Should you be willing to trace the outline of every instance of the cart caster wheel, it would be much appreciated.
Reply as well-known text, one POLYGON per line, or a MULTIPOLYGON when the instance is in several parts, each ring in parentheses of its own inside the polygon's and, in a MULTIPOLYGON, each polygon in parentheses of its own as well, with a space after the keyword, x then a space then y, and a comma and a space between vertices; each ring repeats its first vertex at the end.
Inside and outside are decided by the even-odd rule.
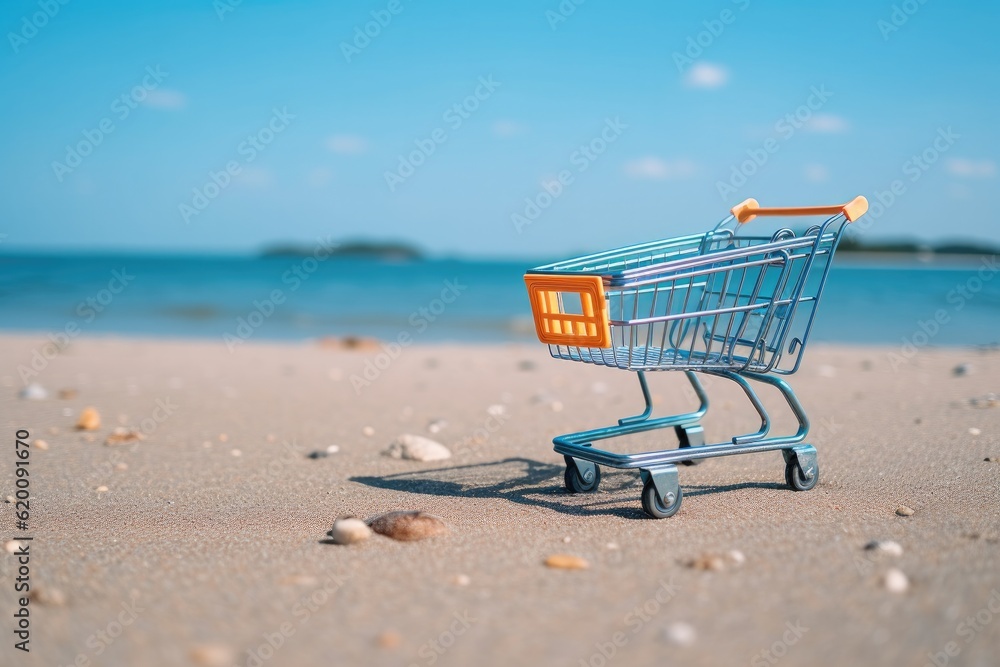
POLYGON ((681 505, 683 492, 678 486, 676 496, 669 504, 665 504, 658 494, 652 479, 650 479, 645 482, 641 498, 643 510, 651 517, 657 519, 668 518, 676 514, 681 505))
POLYGON ((818 481, 819 475, 818 464, 814 463, 809 467, 808 471, 803 471, 801 466, 797 457, 792 457, 790 461, 786 462, 785 469, 785 480, 789 487, 796 491, 808 491, 815 487, 818 481))
POLYGON ((564 475, 564 480, 566 488, 570 493, 591 493, 596 491, 600 482, 600 468, 596 465, 588 463, 584 464, 586 467, 581 468, 573 458, 569 456, 565 456, 566 464, 566 469, 564 475))

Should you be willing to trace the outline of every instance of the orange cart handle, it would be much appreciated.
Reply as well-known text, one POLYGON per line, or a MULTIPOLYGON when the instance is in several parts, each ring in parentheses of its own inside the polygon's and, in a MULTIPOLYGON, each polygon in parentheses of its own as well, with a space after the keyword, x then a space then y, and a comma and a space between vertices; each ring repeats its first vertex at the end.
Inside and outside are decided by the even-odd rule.
POLYGON ((827 206, 793 207, 778 207, 762 208, 756 200, 751 198, 744 201, 732 208, 731 212, 742 225, 757 216, 796 216, 819 215, 834 215, 842 213, 850 223, 855 221, 868 211, 868 200, 863 196, 859 196, 844 204, 827 206))

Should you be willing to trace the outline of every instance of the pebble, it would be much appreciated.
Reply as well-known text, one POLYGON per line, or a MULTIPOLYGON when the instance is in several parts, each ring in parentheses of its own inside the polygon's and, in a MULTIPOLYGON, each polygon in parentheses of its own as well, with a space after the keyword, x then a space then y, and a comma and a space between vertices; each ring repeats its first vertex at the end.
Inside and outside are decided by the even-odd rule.
POLYGON ((116 446, 140 441, 146 438, 142 432, 136 430, 122 427, 116 427, 105 439, 105 446, 116 446))
POLYGON ((219 442, 224 443, 228 442, 229 438, 228 434, 224 433, 220 433, 217 437, 219 442))
POLYGON ((79 430, 96 430, 100 428, 101 422, 100 415, 96 409, 92 407, 86 407, 81 411, 75 427, 79 430))
POLYGON ((335 445, 330 445, 324 450, 316 450, 308 454, 307 457, 311 459, 316 459, 325 458, 340 451, 339 446, 335 445))
POLYGON ((901 545, 894 541, 888 540, 872 540, 863 548, 868 551, 872 551, 876 553, 896 557, 902 556, 903 552, 901 545))
POLYGON ((605 545, 605 547, 609 550, 616 550, 620 549, 620 545, 618 543, 614 542, 610 542, 605 545))
POLYGON ((220 644, 203 644, 195 646, 191 649, 189 654, 192 661, 197 665, 204 667, 228 667, 233 664, 237 656, 236 651, 232 648, 226 645, 220 644))
POLYGON ((101 493, 108 492, 109 488, 105 485, 101 485, 96 488, 96 492, 101 493))
POLYGON ((12 554, 18 551, 20 547, 21 542, 14 540, 8 540, 4 545, 4 549, 7 553, 12 554))
POLYGON ((906 592, 909 587, 909 581, 906 575, 900 570, 896 568, 891 568, 884 574, 883 584, 888 591, 899 594, 906 592))
POLYGON ((507 407, 501 404, 493 404, 487 407, 486 411, 490 416, 499 417, 503 416, 507 414, 507 407))
POLYGON ((746 562, 746 558, 742 551, 738 550, 731 550, 727 552, 726 557, 731 563, 737 566, 741 566, 746 562))
POLYGON ((242 452, 239 448, 234 448, 230 450, 230 454, 234 457, 238 457, 242 456, 242 452))
POLYGON ((543 563, 550 568, 575 570, 588 569, 590 565, 588 561, 580 557, 566 554, 554 554, 547 557, 543 563))
POLYGON ((35 447, 43 451, 47 451, 49 449, 49 445, 46 441, 42 440, 37 440, 33 441, 34 448, 35 447))
POLYGON ((59 589, 36 585, 32 585, 31 590, 28 595, 29 599, 38 604, 45 606, 64 606, 67 601, 66 595, 59 589))
POLYGON ((70 400, 75 399, 78 395, 77 389, 67 388, 65 389, 60 389, 57 394, 58 398, 65 400, 70 400))
POLYGON ((371 536, 372 532, 371 528, 363 521, 354 517, 337 518, 328 534, 336 544, 345 545, 357 543, 366 540, 371 536))
POLYGON ((471 582, 470 576, 463 574, 459 574, 452 578, 453 583, 458 586, 468 586, 471 582))
POLYGON ((439 419, 434 419, 429 422, 427 427, 428 431, 432 434, 436 434, 442 431, 448 424, 447 420, 439 419))
POLYGON ((128 464, 124 462, 119 462, 115 464, 114 469, 120 471, 124 471, 128 469, 128 464))
POLYGON ((362 434, 367 437, 371 437, 375 434, 375 430, 373 427, 369 426, 365 426, 362 430, 362 434))
POLYGON ((376 517, 368 522, 369 527, 376 533, 401 541, 414 541, 446 534, 449 530, 441 517, 420 511, 395 511, 376 517))
POLYGON ((391 458, 412 460, 426 462, 444 460, 451 457, 451 451, 442 444, 425 437, 409 434, 405 434, 396 438, 382 454, 391 458))
POLYGON ((914 515, 914 510, 908 506, 902 505, 897 508, 895 512, 898 516, 902 516, 906 517, 914 515))
POLYGON ((970 374, 972 369, 971 365, 967 363, 963 363, 958 365, 953 368, 952 372, 954 376, 959 377, 964 376, 970 374))
POLYGON ((1000 457, 988 457, 984 458, 985 463, 986 462, 1000 462, 1000 457))
POLYGON ((377 638, 377 644, 382 648, 389 649, 393 649, 399 646, 402 642, 402 637, 397 632, 389 630, 381 633, 377 638))
POLYGON ((28 400, 44 400, 48 398, 48 391, 41 385, 37 383, 30 383, 23 388, 19 394, 20 398, 28 400))
POLYGON ((5 502, 9 504, 15 502, 15 500, 14 496, 9 495, 5 497, 5 502))
POLYGON ((970 427, 968 430, 969 434, 973 436, 977 436, 981 434, 982 433, 981 429, 974 427, 970 427))
POLYGON ((690 646, 695 642, 696 634, 694 627, 687 623, 683 622, 675 622, 666 627, 665 633, 667 640, 672 643, 679 646, 690 646))
POLYGON ((708 571, 721 571, 725 569, 725 561, 720 555, 707 553, 700 556, 688 562, 688 566, 694 569, 708 571))
POLYGON ((977 397, 970 399, 970 405, 975 408, 979 408, 983 409, 988 408, 992 408, 1000 406, 1000 396, 994 393, 989 393, 982 397, 977 397))

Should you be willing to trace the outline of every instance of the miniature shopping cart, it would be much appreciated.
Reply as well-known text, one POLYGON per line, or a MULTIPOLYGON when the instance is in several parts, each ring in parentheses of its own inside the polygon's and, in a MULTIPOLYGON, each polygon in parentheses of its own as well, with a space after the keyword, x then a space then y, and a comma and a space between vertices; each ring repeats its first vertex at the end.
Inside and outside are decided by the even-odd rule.
POLYGON ((778 376, 792 374, 799 368, 836 248, 847 225, 865 214, 869 205, 863 196, 843 205, 795 208, 762 208, 754 198, 740 203, 714 229, 706 233, 641 244, 539 267, 525 274, 536 331, 555 358, 636 371, 645 404, 643 413, 618 420, 617 425, 555 437, 554 450, 566 457, 565 486, 570 493, 593 492, 599 486, 601 465, 639 470, 643 482, 642 507, 653 518, 668 518, 678 511, 682 498, 676 463, 692 464, 710 457, 780 450, 785 460, 785 480, 792 489, 804 491, 815 487, 819 473, 815 448, 803 442, 809 430, 808 418, 790 386, 778 376), (760 430, 717 444, 706 444, 701 421, 710 404, 696 373, 725 378, 738 383, 761 418, 760 430), (652 419, 652 402, 645 374, 649 371, 684 371, 701 405, 696 411, 652 419), (679 441, 679 448, 621 455, 592 447, 596 441, 673 426, 679 441), (772 422, 750 381, 777 387, 800 424, 795 435, 768 437, 772 422), (759 216, 816 216, 831 216, 799 233, 786 227, 769 236, 744 235, 744 224, 759 216))

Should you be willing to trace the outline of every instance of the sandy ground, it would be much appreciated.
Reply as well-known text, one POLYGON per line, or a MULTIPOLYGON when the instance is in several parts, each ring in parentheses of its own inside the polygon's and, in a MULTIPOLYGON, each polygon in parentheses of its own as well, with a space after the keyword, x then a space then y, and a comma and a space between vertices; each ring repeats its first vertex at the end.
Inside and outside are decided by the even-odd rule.
MULTIPOLYGON (((633 374, 549 359, 541 345, 410 347, 357 392, 351 380, 376 353, 248 342, 231 354, 222 343, 82 339, 42 365, 35 379, 51 392, 47 400, 21 400, 18 365, 29 365, 44 336, 0 336, 0 423, 3 429, 2 496, 13 494, 15 432, 24 428, 49 448, 31 448, 30 578, 43 594, 31 604, 31 654, 14 650, 16 557, 0 551, 3 665, 292 665, 679 664, 692 665, 996 665, 1000 651, 1000 465, 983 459, 1000 457, 1000 408, 973 408, 969 399, 1000 390, 1000 353, 968 350, 924 350, 893 372, 885 349, 813 346, 792 382, 811 417, 822 477, 814 490, 798 494, 785 487, 778 452, 716 459, 679 471, 685 502, 675 518, 651 521, 641 512, 637 474, 606 469, 599 493, 569 496, 562 487, 563 463, 550 444, 554 435, 607 424, 638 411, 640 398, 633 374), (421 509, 444 517, 449 535, 407 544, 379 536, 352 547, 323 543, 337 515, 371 516, 396 509, 421 509), (434 419, 447 422, 433 437, 454 450, 450 461, 424 464, 379 455, 399 433, 424 434, 434 419), (689 566, 692 558, 741 551, 746 563, 706 572, 689 566), (141 443, 108 447, 104 438, 118 424, 146 430, 141 443), (553 570, 541 563, 555 552, 580 556, 591 564, 585 571, 553 570), (97 407, 105 423, 91 435, 73 429, 85 406, 97 407), (872 539, 898 541, 902 556, 874 555, 862 547, 872 539), (910 588, 901 594, 887 590, 882 580, 892 567, 906 573, 910 588), (331 444, 341 451, 319 460, 305 456, 331 444), (916 510, 911 517, 896 516, 900 504, 916 510), (75 389, 78 396, 60 399, 59 389, 75 389), (970 365, 965 376, 951 372, 961 362, 970 365)), ((718 379, 706 383, 713 402, 704 427, 713 442, 756 429, 753 413, 734 384, 718 379)), ((680 411, 693 402, 680 373, 651 377, 658 412, 680 411)), ((661 431, 612 445, 622 452, 674 447, 673 432, 661 431)), ((14 536, 14 504, 0 503, 2 541, 14 536)), ((773 401, 777 430, 794 428, 780 403, 773 401)))

